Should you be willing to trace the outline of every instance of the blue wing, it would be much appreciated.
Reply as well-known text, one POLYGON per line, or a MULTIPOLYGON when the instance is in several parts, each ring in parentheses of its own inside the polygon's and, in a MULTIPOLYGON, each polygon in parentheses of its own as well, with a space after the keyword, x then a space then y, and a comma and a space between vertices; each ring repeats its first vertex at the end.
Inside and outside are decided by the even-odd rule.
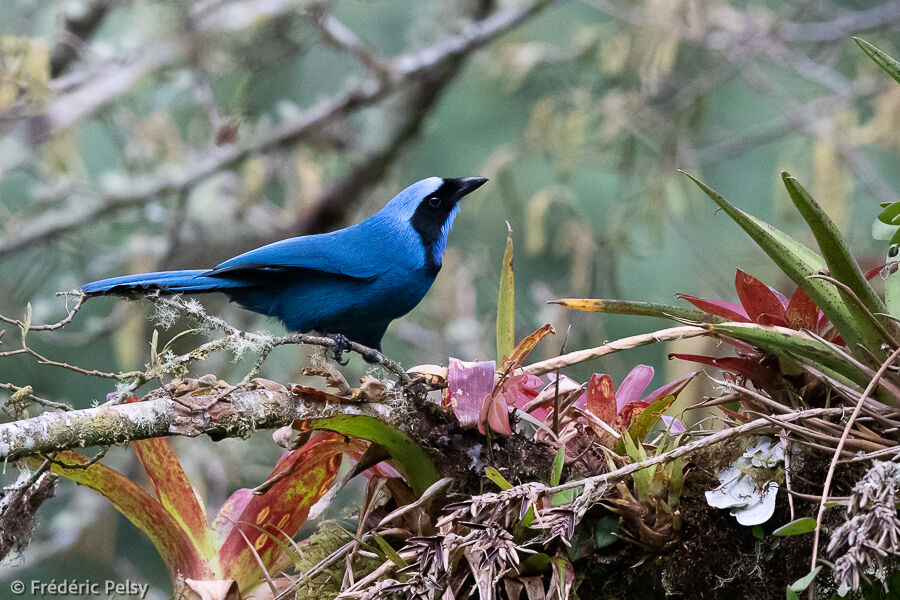
POLYGON ((229 278, 254 277, 267 274, 276 275, 283 272, 310 271, 363 280, 374 278, 382 274, 389 268, 391 263, 372 251, 373 238, 370 232, 362 232, 358 225, 330 233, 298 237, 280 241, 252 250, 228 260, 204 273, 206 277, 229 278))

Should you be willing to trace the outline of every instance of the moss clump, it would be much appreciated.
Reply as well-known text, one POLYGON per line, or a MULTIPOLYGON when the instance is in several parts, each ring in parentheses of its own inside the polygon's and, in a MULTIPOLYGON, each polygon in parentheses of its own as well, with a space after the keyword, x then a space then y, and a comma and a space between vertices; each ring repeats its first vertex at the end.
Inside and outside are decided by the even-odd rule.
MULTIPOLYGON (((294 564, 297 575, 302 574, 314 567, 344 545, 349 541, 347 534, 335 525, 323 524, 307 541, 303 546, 302 553, 297 557, 294 564)), ((332 600, 339 594, 345 571, 346 561, 340 560, 328 566, 298 589, 295 598, 297 600, 332 600)), ((381 566, 381 561, 357 555, 353 561, 354 576, 357 581, 381 566)))

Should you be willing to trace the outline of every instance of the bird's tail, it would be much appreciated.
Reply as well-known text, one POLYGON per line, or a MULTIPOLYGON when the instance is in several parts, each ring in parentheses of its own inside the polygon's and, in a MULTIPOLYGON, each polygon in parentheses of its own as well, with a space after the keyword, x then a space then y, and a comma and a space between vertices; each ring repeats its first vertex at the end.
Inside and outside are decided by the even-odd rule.
POLYGON ((241 286, 238 282, 222 278, 209 277, 203 276, 210 271, 205 269, 195 270, 166 271, 116 277, 92 282, 81 286, 80 290, 87 295, 125 295, 153 291, 172 294, 179 293, 196 293, 211 292, 241 286))

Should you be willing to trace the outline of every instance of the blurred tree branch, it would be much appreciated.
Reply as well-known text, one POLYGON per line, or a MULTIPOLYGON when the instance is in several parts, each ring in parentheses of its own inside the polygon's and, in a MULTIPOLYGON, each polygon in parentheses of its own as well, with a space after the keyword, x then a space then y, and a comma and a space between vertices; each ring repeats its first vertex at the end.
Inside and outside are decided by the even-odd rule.
POLYGON ((791 22, 786 22, 779 25, 778 29, 782 38, 789 41, 806 42, 822 42, 839 40, 848 37, 854 33, 893 23, 900 19, 900 3, 890 1, 870 8, 856 11, 842 11, 833 19, 828 21, 799 23, 791 22))
POLYGON ((64 19, 61 35, 61 39, 50 51, 50 76, 56 78, 74 61, 78 59, 86 42, 102 23, 107 14, 118 5, 124 4, 127 0, 94 0, 82 6, 64 19))
MULTIPOLYGON (((493 14, 466 27, 462 33, 449 36, 417 52, 392 59, 387 74, 377 74, 354 89, 323 101, 241 143, 223 147, 211 146, 197 153, 174 170, 170 167, 152 176, 134 178, 126 191, 99 193, 94 206, 62 217, 52 214, 34 218, 20 231, 0 241, 0 258, 52 240, 63 234, 87 226, 121 211, 140 206, 164 194, 191 187, 213 174, 234 167, 249 157, 295 143, 315 131, 362 108, 372 105, 398 91, 431 85, 467 55, 528 20, 553 0, 531 0, 520 7, 493 14)), ((143 53, 138 61, 90 82, 53 102, 46 113, 33 122, 44 123, 37 128, 38 139, 62 124, 68 124, 127 90, 145 73, 173 60, 186 49, 181 41, 157 44, 143 53)), ((353 190, 371 181, 372 174, 380 171, 377 166, 391 160, 405 141, 414 135, 432 102, 438 96, 420 90, 424 101, 419 101, 420 110, 388 140, 382 150, 369 157, 345 182, 345 190, 353 190)), ((319 202, 318 223, 329 223, 333 210, 319 202)), ((315 219, 307 224, 298 224, 294 230, 313 226, 315 219)), ((32 140, 36 132, 32 126, 32 140)))

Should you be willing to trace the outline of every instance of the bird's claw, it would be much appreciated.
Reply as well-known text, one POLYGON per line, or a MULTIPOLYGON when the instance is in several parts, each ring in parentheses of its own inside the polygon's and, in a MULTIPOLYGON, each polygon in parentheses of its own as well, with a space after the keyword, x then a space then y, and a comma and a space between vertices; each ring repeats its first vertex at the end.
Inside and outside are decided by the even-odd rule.
POLYGON ((351 341, 345 336, 341 334, 333 334, 328 336, 334 340, 335 344, 333 348, 333 358, 340 366, 345 366, 349 363, 349 359, 344 360, 343 354, 351 350, 351 341))

